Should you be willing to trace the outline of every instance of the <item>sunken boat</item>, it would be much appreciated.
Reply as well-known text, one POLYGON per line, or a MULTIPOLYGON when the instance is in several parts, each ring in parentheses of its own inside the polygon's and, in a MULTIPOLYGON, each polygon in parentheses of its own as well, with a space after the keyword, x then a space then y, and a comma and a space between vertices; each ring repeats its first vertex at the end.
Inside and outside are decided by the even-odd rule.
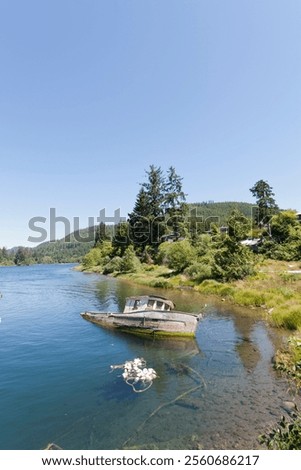
POLYGON ((170 300, 160 296, 154 295, 145 295, 141 296, 127 297, 123 313, 113 312, 106 312, 88 311, 81 313, 82 317, 87 320, 100 326, 138 335, 148 335, 152 337, 156 336, 160 337, 164 336, 179 337, 194 337, 199 321, 203 315, 199 314, 176 311, 174 303, 170 300))

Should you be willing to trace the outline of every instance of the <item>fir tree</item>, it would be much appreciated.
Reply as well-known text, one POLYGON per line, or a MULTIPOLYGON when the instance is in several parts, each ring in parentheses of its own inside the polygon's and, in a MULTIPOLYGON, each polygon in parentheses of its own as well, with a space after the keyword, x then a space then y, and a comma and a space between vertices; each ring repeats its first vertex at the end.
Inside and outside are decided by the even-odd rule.
POLYGON ((118 256, 122 257, 124 254, 127 248, 131 243, 131 241, 129 235, 129 223, 125 222, 121 222, 114 227, 114 235, 112 239, 112 245, 113 251, 112 256, 118 256))
POLYGON ((153 165, 151 165, 149 171, 145 171, 148 177, 148 181, 142 184, 142 188, 143 188, 147 196, 149 207, 149 214, 154 218, 159 217, 163 215, 163 206, 165 195, 165 182, 164 178, 163 173, 160 167, 156 167, 153 165))
POLYGON ((167 178, 165 184, 165 190, 164 201, 165 215, 167 220, 167 224, 172 227, 173 232, 177 239, 180 234, 181 227, 183 227, 184 222, 188 209, 186 202, 186 195, 182 189, 182 182, 183 178, 176 173, 175 168, 171 166, 168 170, 167 174, 167 178))
POLYGON ((100 222, 96 230, 95 236, 94 247, 98 246, 102 244, 104 240, 107 240, 111 238, 107 236, 106 230, 106 226, 104 222, 100 222))
POLYGON ((155 247, 160 243, 160 239, 164 232, 164 216, 163 206, 164 200, 164 192, 165 182, 161 168, 151 165, 149 171, 146 171, 147 177, 148 178, 146 182, 141 184, 141 188, 138 194, 133 212, 129 216, 131 238, 135 247, 139 247, 140 251, 148 245, 155 247))
POLYGON ((142 251, 150 242, 150 225, 151 217, 149 199, 148 194, 142 186, 137 196, 136 202, 134 208, 132 212, 129 216, 130 238, 133 243, 135 247, 140 247, 142 251))
POLYGON ((272 216, 272 215, 276 214, 279 210, 274 198, 273 188, 267 182, 263 180, 258 180, 255 184, 250 190, 253 195, 256 199, 257 209, 255 217, 258 226, 262 227, 268 224, 272 216))

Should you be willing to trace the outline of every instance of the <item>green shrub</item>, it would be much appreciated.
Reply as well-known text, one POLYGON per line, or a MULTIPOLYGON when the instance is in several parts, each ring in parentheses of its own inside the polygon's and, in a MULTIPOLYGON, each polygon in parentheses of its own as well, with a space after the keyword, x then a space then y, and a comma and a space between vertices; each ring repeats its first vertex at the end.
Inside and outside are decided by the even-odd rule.
POLYGON ((212 274, 214 279, 225 281, 229 281, 242 279, 247 276, 254 274, 254 258, 250 250, 246 247, 229 239, 226 239, 221 246, 216 252, 214 256, 214 260, 212 268, 212 274))
POLYGON ((83 264, 84 269, 90 269, 93 267, 99 266, 103 266, 109 262, 110 261, 110 257, 112 253, 112 245, 110 241, 104 241, 104 242, 93 248, 84 256, 82 264, 83 264))
POLYGON ((106 274, 110 274, 116 272, 120 272, 121 270, 122 262, 122 258, 118 256, 115 256, 115 257, 108 261, 104 267, 103 273, 106 274))
POLYGON ((102 265, 102 259, 103 261, 101 249, 97 247, 98 248, 93 248, 84 256, 83 261, 82 263, 85 269, 88 269, 94 266, 98 266, 102 265))
POLYGON ((266 445, 268 449, 275 450, 301 450, 301 413, 294 413, 291 418, 287 418, 283 417, 276 427, 271 431, 264 435, 261 435, 259 438, 260 443, 266 445))
POLYGON ((131 244, 125 251, 120 263, 120 271, 123 272, 136 272, 140 270, 141 268, 141 264, 139 259, 135 254, 134 248, 131 244))
POLYGON ((186 268, 193 262, 195 255, 195 251, 191 244, 190 244, 188 240, 183 240, 170 243, 166 242, 162 243, 159 248, 159 262, 166 264, 169 268, 174 270, 178 272, 182 272, 186 268))
POLYGON ((294 242, 288 242, 286 243, 280 244, 276 244, 273 249, 270 253, 270 257, 273 259, 277 260, 290 261, 294 261, 299 259, 299 245, 294 242))
POLYGON ((210 279, 212 276, 212 271, 211 266, 200 262, 198 262, 194 263, 185 269, 184 273, 191 279, 197 282, 201 282, 206 279, 210 279))

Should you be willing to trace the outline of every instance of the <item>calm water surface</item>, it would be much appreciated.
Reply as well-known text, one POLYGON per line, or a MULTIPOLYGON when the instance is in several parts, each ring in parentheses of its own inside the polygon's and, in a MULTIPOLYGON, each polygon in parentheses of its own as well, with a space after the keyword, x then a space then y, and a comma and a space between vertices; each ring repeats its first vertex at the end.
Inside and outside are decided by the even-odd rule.
MULTIPOLYGON (((66 449, 116 449, 120 448, 195 449, 250 449, 258 447, 257 436, 284 413, 281 407, 283 400, 291 400, 287 383, 276 375, 271 366, 271 359, 279 342, 278 332, 268 329, 262 321, 220 306, 207 305, 204 317, 198 328, 196 340, 177 340, 159 341, 145 340, 128 335, 111 332, 83 320, 78 313, 87 309, 115 311, 123 310, 125 296, 152 292, 147 288, 97 275, 84 274, 72 270, 72 265, 40 265, 28 267, 0 267, 0 318, 0 449, 42 449, 51 441, 66 449), (110 366, 137 357, 144 357, 149 367, 153 367, 160 376, 146 393, 136 394, 123 381, 118 370, 110 374, 110 366)), ((198 312, 204 307, 204 298, 191 292, 174 292, 168 291, 167 295, 175 301, 178 309, 198 312)))

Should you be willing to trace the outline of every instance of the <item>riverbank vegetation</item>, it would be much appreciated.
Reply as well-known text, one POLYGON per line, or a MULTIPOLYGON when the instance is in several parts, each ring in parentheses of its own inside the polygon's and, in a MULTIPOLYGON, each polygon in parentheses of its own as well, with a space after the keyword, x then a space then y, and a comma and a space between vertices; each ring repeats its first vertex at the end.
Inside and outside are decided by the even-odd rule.
POLYGON ((250 191, 257 201, 248 214, 246 205, 243 212, 233 204, 227 218, 206 213, 206 218, 198 212, 198 207, 193 207, 186 203, 186 195, 182 188, 182 178, 170 167, 165 176, 160 168, 153 166, 146 172, 146 181, 141 184, 133 210, 129 215, 128 220, 115 227, 115 233, 109 237, 104 224, 99 227, 97 240, 89 253, 83 257, 82 271, 91 271, 126 277, 136 282, 162 288, 189 287, 205 294, 214 295, 243 306, 261 308, 268 319, 276 326, 297 331, 301 326, 301 237, 301 226, 295 210, 280 210, 275 200, 271 186, 265 181, 261 180, 254 184, 250 191))

